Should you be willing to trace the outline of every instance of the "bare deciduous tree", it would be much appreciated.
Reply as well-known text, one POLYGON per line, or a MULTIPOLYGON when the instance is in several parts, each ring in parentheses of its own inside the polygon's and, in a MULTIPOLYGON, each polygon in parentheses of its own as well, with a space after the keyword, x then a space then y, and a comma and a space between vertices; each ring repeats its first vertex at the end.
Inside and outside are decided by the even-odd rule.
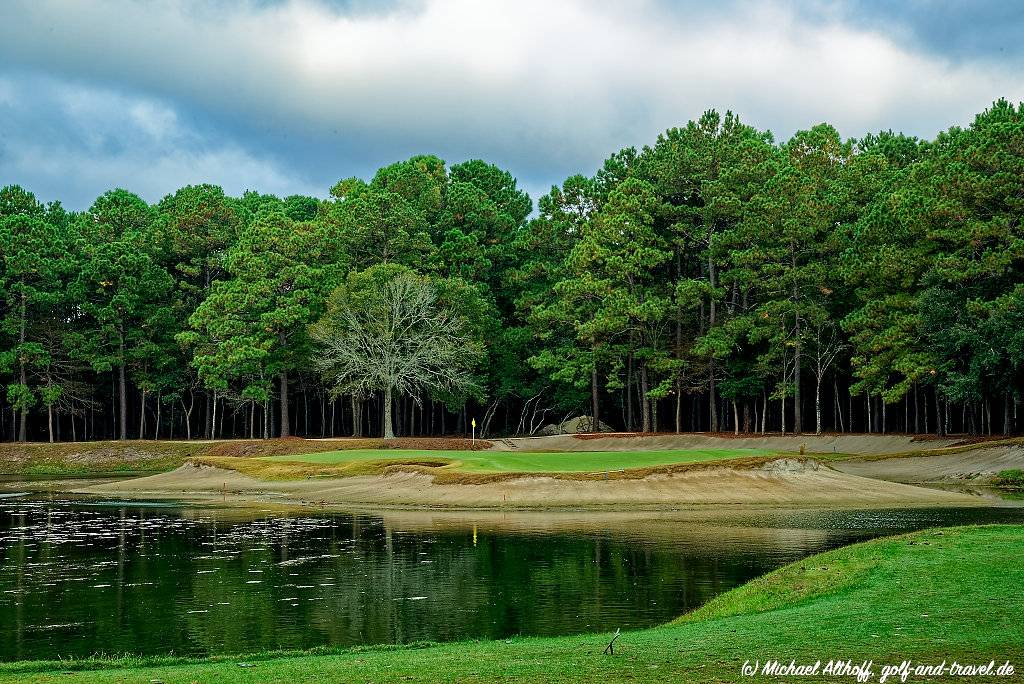
POLYGON ((342 288, 335 295, 325 316, 311 328, 312 337, 321 345, 321 353, 315 361, 316 366, 330 386, 334 396, 345 394, 360 396, 383 391, 384 437, 393 438, 392 401, 394 394, 408 394, 419 404, 421 392, 466 393, 476 388, 472 370, 481 357, 481 349, 470 333, 464 318, 438 304, 436 290, 427 278, 406 272, 357 293, 342 288))
POLYGON ((822 430, 821 401, 821 385, 826 374, 838 356, 846 347, 839 335, 835 324, 830 321, 817 322, 813 327, 814 335, 811 347, 814 364, 813 368, 816 382, 815 389, 816 434, 821 434, 822 430))

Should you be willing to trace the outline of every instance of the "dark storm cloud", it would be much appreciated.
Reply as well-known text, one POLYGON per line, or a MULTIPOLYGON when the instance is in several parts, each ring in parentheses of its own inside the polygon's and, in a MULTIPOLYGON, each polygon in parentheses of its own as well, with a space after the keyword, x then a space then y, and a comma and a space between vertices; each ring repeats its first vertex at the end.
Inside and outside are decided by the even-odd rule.
POLYGON ((843 17, 857 25, 889 34, 896 39, 905 40, 917 48, 954 61, 989 60, 999 63, 1010 61, 1019 64, 1024 61, 1024 42, 1021 38, 1024 27, 1024 3, 1005 0, 977 0, 958 2, 947 0, 905 0, 898 2, 883 0, 860 0, 841 9, 843 17))
POLYGON ((888 126, 928 137, 951 123, 963 123, 998 96, 1024 97, 1017 61, 1021 48, 998 48, 1022 23, 1018 12, 1002 11, 997 3, 982 3, 976 12, 930 3, 893 4, 869 1, 835 6, 818 3, 621 3, 578 0, 481 3, 469 0, 311 1, 109 3, 10 0, 0 5, 0 183, 17 182, 80 209, 109 186, 124 185, 153 200, 187 182, 210 181, 236 193, 247 187, 283 194, 298 192, 321 195, 341 176, 368 176, 381 165, 416 154, 433 153, 453 162, 478 156, 510 169, 535 196, 572 172, 591 173, 609 153, 625 145, 641 144, 711 107, 734 109, 751 123, 784 136, 826 119, 851 136, 888 126))

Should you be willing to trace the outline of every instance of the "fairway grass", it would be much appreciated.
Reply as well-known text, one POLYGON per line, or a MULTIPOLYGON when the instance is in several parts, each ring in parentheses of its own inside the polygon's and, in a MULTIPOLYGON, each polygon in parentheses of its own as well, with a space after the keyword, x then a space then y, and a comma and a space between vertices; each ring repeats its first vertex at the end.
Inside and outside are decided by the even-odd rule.
MULTIPOLYGON (((1024 613, 1024 569, 1018 560, 1024 553, 1024 526, 987 526, 931 530, 859 544, 803 559, 720 596, 671 624, 622 634, 613 656, 601 654, 611 635, 594 634, 549 638, 519 638, 497 641, 319 651, 295 654, 263 654, 195 660, 133 659, 0 664, 0 681, 101 683, 130 682, 319 682, 494 682, 781 681, 740 675, 743 663, 773 659, 806 663, 836 659, 873 660, 875 683, 883 665, 911 660, 915 665, 957 661, 970 664, 1010 661, 1017 669, 1017 675, 981 681, 1019 681, 1024 664, 1024 647, 1019 632, 1024 613)), ((853 682, 854 678, 818 676, 804 681, 853 682)), ((953 681, 941 677, 911 678, 907 681, 953 681)))
POLYGON ((520 472, 524 473, 593 472, 611 471, 769 455, 771 451, 762 449, 653 450, 649 451, 591 451, 563 452, 425 450, 385 450, 359 449, 307 454, 268 457, 261 460, 329 465, 340 465, 358 462, 383 462, 392 461, 404 463, 424 462, 449 465, 453 470, 471 473, 497 473, 520 472))

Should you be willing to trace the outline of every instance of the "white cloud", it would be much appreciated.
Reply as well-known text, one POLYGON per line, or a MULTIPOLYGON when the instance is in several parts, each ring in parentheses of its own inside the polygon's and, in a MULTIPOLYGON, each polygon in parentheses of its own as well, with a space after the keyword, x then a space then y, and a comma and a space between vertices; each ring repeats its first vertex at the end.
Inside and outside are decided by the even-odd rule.
MULTIPOLYGON (((9 0, 0 7, 0 59, 16 67, 133 90, 252 129, 265 128, 311 139, 360 141, 362 153, 382 155, 360 165, 388 163, 393 152, 438 152, 452 158, 482 156, 537 180, 549 172, 552 181, 568 171, 592 171, 604 156, 624 145, 649 143, 664 128, 681 124, 710 107, 737 110, 747 122, 786 137, 797 129, 828 120, 849 136, 889 127, 929 137, 952 123, 964 123, 999 96, 1024 100, 1024 74, 991 62, 949 61, 896 42, 893 36, 843 22, 838 14, 808 19, 787 5, 742 2, 727 12, 680 12, 651 1, 559 0, 429 0, 349 15, 310 0, 295 0, 278 4, 174 2, 147 3, 41 0, 9 0)), ((182 126, 174 110, 130 110, 135 126, 162 140, 182 126)), ((344 158, 330 180, 347 174, 344 158)))
MULTIPOLYGON (((10 107, 0 115, 0 184, 18 183, 33 189, 55 188, 73 208, 84 208, 101 192, 114 187, 126 187, 153 203, 182 185, 211 182, 222 185, 229 194, 239 194, 247 189, 323 196, 324 191, 279 168, 275 161, 256 155, 235 142, 201 134, 182 124, 176 111, 165 102, 103 89, 37 78, 30 86, 23 82, 0 78, 0 93, 10 93, 10 107)), ((43 199, 58 199, 44 194, 43 199)))

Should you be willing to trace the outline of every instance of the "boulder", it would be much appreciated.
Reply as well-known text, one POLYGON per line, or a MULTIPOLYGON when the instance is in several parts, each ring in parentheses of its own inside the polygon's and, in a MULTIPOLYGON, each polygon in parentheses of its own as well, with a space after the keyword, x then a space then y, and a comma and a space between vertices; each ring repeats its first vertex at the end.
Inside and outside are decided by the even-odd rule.
POLYGON ((592 416, 580 416, 567 419, 559 424, 549 424, 540 429, 536 434, 543 436, 550 436, 564 434, 569 434, 599 432, 613 432, 612 428, 599 420, 595 430, 592 416))

